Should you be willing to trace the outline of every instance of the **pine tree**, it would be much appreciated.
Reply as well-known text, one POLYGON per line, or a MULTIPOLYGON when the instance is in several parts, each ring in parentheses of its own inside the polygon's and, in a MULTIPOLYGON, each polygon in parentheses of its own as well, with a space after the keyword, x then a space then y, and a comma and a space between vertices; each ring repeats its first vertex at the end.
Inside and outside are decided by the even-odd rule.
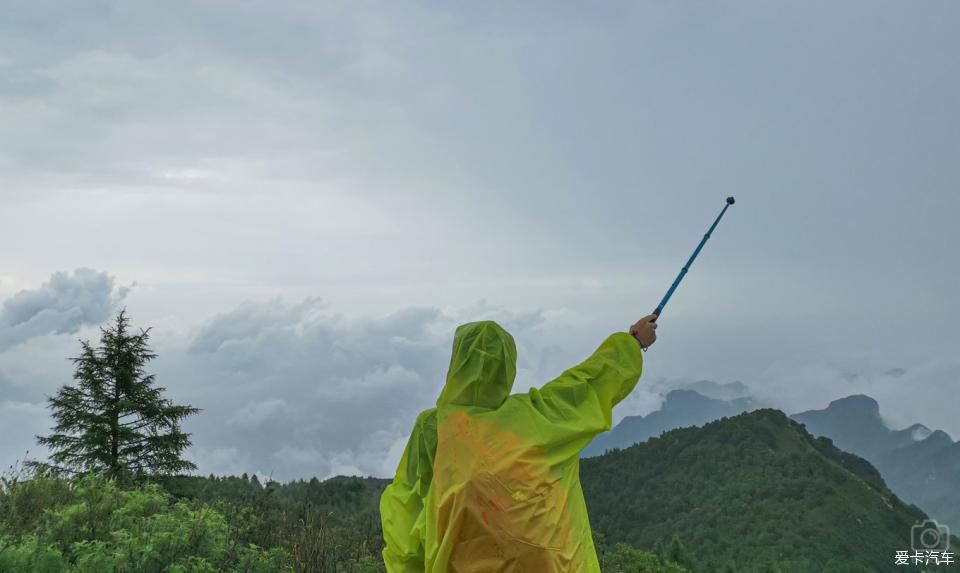
POLYGON ((154 374, 145 374, 144 365, 157 356, 148 348, 149 328, 136 334, 129 332, 129 321, 124 308, 110 327, 101 327, 100 347, 92 347, 89 341, 81 341, 82 349, 80 356, 70 359, 75 363, 74 385, 65 385, 48 401, 55 424, 49 436, 38 436, 39 443, 51 449, 50 464, 36 463, 37 467, 70 474, 99 471, 120 479, 153 475, 173 474, 195 469, 195 464, 182 458, 181 454, 191 443, 188 434, 181 431, 180 422, 186 417, 200 411, 190 405, 176 405, 162 395, 166 388, 155 386, 154 374))
POLYGON ((696 562, 684 546, 678 537, 674 536, 666 552, 666 561, 677 564, 689 570, 697 570, 696 562))

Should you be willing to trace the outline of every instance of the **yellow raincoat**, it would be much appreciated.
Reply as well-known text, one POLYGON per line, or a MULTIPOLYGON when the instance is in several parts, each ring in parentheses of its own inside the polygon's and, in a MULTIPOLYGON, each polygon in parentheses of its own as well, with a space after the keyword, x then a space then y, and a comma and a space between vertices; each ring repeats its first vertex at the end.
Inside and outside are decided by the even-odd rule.
POLYGON ((642 372, 642 352, 636 340, 628 332, 610 335, 588 359, 541 387, 522 394, 510 395, 516 371, 516 348, 512 336, 493 321, 467 323, 457 328, 447 380, 436 407, 423 412, 417 420, 393 482, 385 489, 380 505, 386 547, 383 553, 388 572, 473 573, 511 572, 548 573, 591 573, 600 571, 579 479, 579 454, 596 435, 611 428, 613 407, 633 390, 642 372))

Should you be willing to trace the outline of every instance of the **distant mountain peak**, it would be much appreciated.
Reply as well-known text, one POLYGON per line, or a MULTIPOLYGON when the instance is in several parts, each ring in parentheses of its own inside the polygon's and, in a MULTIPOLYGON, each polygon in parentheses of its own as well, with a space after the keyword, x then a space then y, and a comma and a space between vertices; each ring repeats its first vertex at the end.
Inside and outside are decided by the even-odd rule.
POLYGON ((715 401, 716 400, 691 389, 675 389, 668 392, 665 397, 665 404, 668 402, 684 402, 688 401, 709 402, 715 401))
POLYGON ((861 394, 855 394, 832 401, 828 406, 826 410, 841 410, 863 412, 867 412, 879 418, 879 404, 875 399, 869 396, 861 394))
POLYGON ((939 521, 960 528, 960 494, 955 486, 960 480, 960 443, 954 442, 948 434, 941 430, 934 431, 922 424, 917 423, 900 430, 889 429, 880 416, 877 401, 866 395, 853 395, 833 401, 824 410, 813 410, 797 414, 792 417, 805 425, 811 434, 829 437, 838 447, 867 459, 881 471, 884 480, 900 498, 925 508, 939 521))
POLYGON ((931 433, 927 438, 922 441, 929 444, 945 445, 949 445, 953 443, 951 436, 945 432, 941 430, 936 430, 931 433))
POLYGON ((751 392, 749 387, 739 380, 727 383, 720 383, 704 379, 683 386, 683 389, 689 390, 693 390, 702 395, 710 398, 724 400, 732 400, 750 396, 751 392))
POLYGON ((609 449, 626 447, 659 435, 665 431, 677 428, 701 425, 714 420, 755 409, 757 405, 753 399, 745 397, 729 400, 724 400, 706 396, 695 390, 685 388, 672 390, 666 394, 660 409, 645 416, 627 416, 610 432, 598 436, 582 453, 583 458, 598 455, 609 449))
POLYGON ((917 423, 907 428, 907 430, 911 437, 915 442, 924 440, 931 436, 934 433, 931 429, 924 425, 919 423, 917 423))

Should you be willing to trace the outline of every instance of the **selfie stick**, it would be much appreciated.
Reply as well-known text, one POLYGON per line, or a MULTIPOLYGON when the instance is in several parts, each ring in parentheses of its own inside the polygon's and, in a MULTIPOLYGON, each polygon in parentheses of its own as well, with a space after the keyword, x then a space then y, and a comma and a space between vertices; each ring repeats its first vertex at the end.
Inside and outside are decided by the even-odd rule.
POLYGON ((735 201, 734 197, 727 197, 725 206, 702 239, 697 247, 678 275, 666 294, 658 305, 653 314, 658 318, 677 287, 689 269, 695 259, 709 238, 723 216, 729 206, 733 205, 735 201))

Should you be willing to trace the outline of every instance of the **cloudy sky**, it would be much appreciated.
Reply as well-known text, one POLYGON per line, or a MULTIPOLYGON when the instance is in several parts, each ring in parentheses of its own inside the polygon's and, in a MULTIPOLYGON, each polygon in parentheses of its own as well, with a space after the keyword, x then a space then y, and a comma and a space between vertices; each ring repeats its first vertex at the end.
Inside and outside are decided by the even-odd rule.
POLYGON ((49 425, 44 397, 71 380, 70 356, 124 305, 137 327, 153 327, 154 372, 172 399, 204 409, 188 423, 201 473, 255 472, 281 479, 349 473, 391 475, 415 414, 437 399, 455 326, 469 320, 495 318, 515 334, 522 357, 516 391, 541 384, 589 354, 603 338, 651 311, 729 194, 738 199, 665 312, 639 388, 619 409, 618 416, 648 412, 666 388, 694 380, 743 381, 760 397, 788 411, 825 406, 830 399, 861 391, 876 397, 891 426, 920 421, 959 436, 960 306, 954 218, 960 214, 960 4, 953 1, 746 2, 464 3, 348 2, 5 2, 0 23, 0 259, 0 465, 22 457, 49 425))

